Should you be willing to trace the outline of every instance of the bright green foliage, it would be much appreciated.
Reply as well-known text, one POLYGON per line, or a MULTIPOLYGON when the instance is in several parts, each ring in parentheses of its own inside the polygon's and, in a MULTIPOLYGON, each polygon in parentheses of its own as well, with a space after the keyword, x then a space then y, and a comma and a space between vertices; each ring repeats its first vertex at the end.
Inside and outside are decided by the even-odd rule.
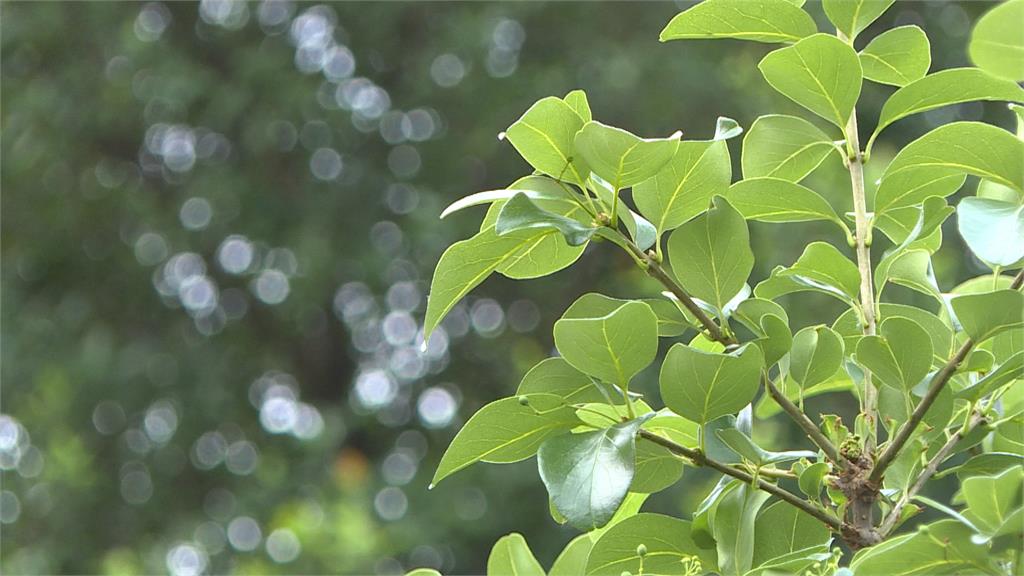
POLYGON ((863 30, 873 22, 893 4, 896 0, 823 0, 824 10, 830 21, 835 24, 836 29, 852 40, 863 30))
POLYGON ((658 173, 666 163, 670 161, 679 147, 679 136, 660 139, 642 139, 622 129, 610 126, 594 121, 589 121, 576 133, 574 143, 575 150, 589 165, 591 170, 607 182, 612 184, 615 190, 633 186, 648 179, 658 173))
POLYGON ((563 179, 582 184, 589 175, 589 169, 584 160, 573 156, 573 141, 576 134, 584 125, 585 121, 575 109, 564 101, 556 97, 548 97, 537 102, 518 120, 507 129, 505 135, 527 162, 540 172, 557 179, 563 179))
POLYGON ((759 347, 749 346, 738 354, 709 353, 681 344, 676 344, 669 350, 661 370, 660 379, 662 395, 666 405, 681 416, 702 424, 721 416, 734 413, 750 403, 759 385, 762 358, 759 347))
MULTIPOLYGON (((766 115, 756 119, 742 143, 742 179, 733 176, 729 139, 743 130, 724 116, 710 140, 644 139, 594 120, 584 93, 542 99, 508 130, 508 138, 538 172, 502 189, 472 195, 448 208, 446 214, 489 203, 480 233, 444 252, 433 281, 425 329, 428 334, 455 302, 494 271, 513 277, 550 274, 572 263, 587 246, 600 257, 622 250, 621 263, 631 263, 662 285, 626 300, 587 292, 553 326, 558 357, 543 360, 525 375, 515 396, 486 405, 466 423, 442 460, 435 481, 477 461, 510 462, 536 455, 553 519, 588 532, 572 540, 552 566, 551 574, 780 574, 847 575, 959 573, 1010 574, 1020 570, 1017 554, 1024 521, 1024 299, 1021 276, 1007 276, 1024 262, 1024 134, 973 121, 939 125, 896 152, 888 166, 863 175, 872 144, 885 127, 907 116, 967 101, 1023 101, 1024 91, 1004 74, 1008 60, 989 48, 1017 32, 988 16, 975 32, 972 54, 980 67, 929 72, 931 43, 916 25, 881 31, 858 54, 853 39, 885 13, 893 0, 827 0, 820 6, 838 33, 818 33, 802 3, 782 0, 706 0, 677 15, 662 32, 662 39, 728 38, 785 44, 764 56, 758 67, 772 88, 843 131, 839 141, 802 116, 766 115), (649 495, 679 483, 689 465, 709 468, 718 477, 686 520, 641 511, 649 495), (993 273, 947 287, 950 253, 941 249, 954 211, 962 241, 993 273), (762 223, 813 226, 821 236, 779 244, 780 258, 755 266, 751 242, 762 223), (864 78, 899 87, 885 102, 865 150, 852 130, 864 78), (805 411, 805 401, 826 394, 842 395, 859 410, 855 419, 805 411), (829 180, 815 173, 834 153, 850 173, 853 213, 829 180), (755 420, 786 417, 802 430, 799 446, 780 445, 780 434, 755 432, 755 420), (950 503, 921 495, 930 479, 955 473, 962 485, 950 503), (835 316, 808 320, 803 300, 832 296, 835 316), (922 526, 915 516, 927 505, 948 517, 922 526), (656 367, 663 409, 645 396, 656 367), (950 201, 970 177, 980 178, 976 193, 950 201), (858 552, 844 559, 839 542, 858 552), (870 502, 874 519, 859 506, 870 502)), ((491 559, 519 554, 529 570, 538 570, 524 541, 505 537, 491 559)), ((990 14, 1011 14, 1023 0, 1013 0, 990 14)), ((607 282, 625 290, 634 283, 607 282)))
MULTIPOLYGON (((898 120, 911 115, 958 103, 981 100, 1024 102, 1024 90, 1012 82, 994 77, 981 70, 970 68, 960 68, 940 71, 921 78, 897 90, 885 103, 871 141, 886 127, 898 120)), ((871 149, 870 141, 867 150, 871 149)))
POLYGON ((844 350, 843 341, 835 331, 825 326, 803 328, 793 338, 792 350, 790 354, 790 377, 803 388, 809 388, 826 380, 833 376, 842 364, 844 350))
POLYGON ((887 31, 875 37, 859 54, 863 72, 865 78, 877 82, 902 87, 922 78, 927 74, 931 64, 930 44, 923 30, 916 26, 901 26, 887 31))
POLYGON ((488 559, 487 566, 488 574, 513 574, 523 576, 544 576, 545 572, 533 554, 522 535, 513 533, 499 539, 494 546, 488 559))
POLYGON ((759 68, 769 84, 790 99, 844 130, 860 94, 862 79, 862 71, 858 56, 851 47, 833 36, 822 34, 817 34, 799 41, 792 46, 769 53, 759 64, 759 68))
POLYGON ((1024 18, 1024 0, 1010 0, 995 7, 979 19, 972 33, 969 49, 971 60, 978 66, 995 75, 1015 81, 1024 81, 1024 28, 1020 25, 1024 18))
POLYGON ((742 164, 744 178, 772 177, 795 182, 799 182, 818 167, 832 152, 837 150, 832 139, 811 123, 798 117, 779 115, 760 116, 753 124, 743 141, 742 164))
POLYGON ((633 198, 642 215, 653 223, 659 234, 676 228, 705 210, 713 197, 727 191, 731 178, 731 162, 727 143, 722 140, 681 142, 677 151, 670 161, 651 178, 636 185, 633 192, 633 198))
POLYGON ((554 333, 556 346, 569 363, 579 370, 604 381, 627 387, 633 376, 653 361, 657 351, 657 319, 650 307, 642 302, 633 301, 622 304, 607 314, 580 316, 566 315, 555 324, 554 333))
POLYGON ((732 38, 769 43, 792 42, 815 33, 816 27, 812 18, 804 11, 785 0, 712 0, 700 3, 673 18, 661 33, 660 41, 707 38, 732 38))
POLYGON ((743 216, 725 200, 716 197, 713 208, 674 231, 668 239, 668 253, 673 272, 680 283, 690 293, 720 310, 742 289, 753 267, 753 254, 750 248, 747 226, 743 216))

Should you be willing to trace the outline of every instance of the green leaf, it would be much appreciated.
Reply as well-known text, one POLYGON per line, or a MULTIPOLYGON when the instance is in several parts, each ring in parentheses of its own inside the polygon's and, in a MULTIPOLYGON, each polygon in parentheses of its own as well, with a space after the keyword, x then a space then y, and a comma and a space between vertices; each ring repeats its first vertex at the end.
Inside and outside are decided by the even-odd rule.
POLYGON ((987 374, 976 382, 957 392, 956 397, 974 402, 980 399, 1003 386, 1024 377, 1024 351, 1015 354, 987 374))
POLYGON ((593 547, 594 543, 589 534, 580 534, 567 545, 555 560, 547 576, 578 576, 584 573, 589 555, 593 547))
MULTIPOLYGON (((901 317, 908 318, 924 328, 932 342, 933 353, 943 361, 952 354, 953 336, 952 331, 940 318, 928 311, 912 306, 884 302, 879 305, 880 318, 901 317)), ((863 333, 855 311, 849 310, 840 316, 833 324, 833 329, 842 336, 847 350, 854 350, 863 333)))
POLYGON ((733 314, 732 317, 738 320, 757 335, 764 335, 762 321, 765 316, 772 315, 783 320, 788 325, 789 319, 785 309, 773 301, 759 298, 749 298, 739 304, 733 314))
POLYGON ((859 54, 864 77, 876 82, 902 87, 926 76, 931 63, 930 44, 925 32, 916 26, 910 25, 890 29, 875 37, 859 54))
POLYGON ((643 558, 643 571, 647 574, 679 574, 682 570, 681 562, 697 560, 703 568, 701 572, 714 570, 717 565, 714 551, 701 548, 693 540, 690 534, 691 523, 674 517, 649 513, 640 513, 617 524, 603 534, 594 545, 587 563, 586 574, 594 576, 620 576, 624 572, 639 574, 641 561, 638 548, 642 543, 648 551, 643 558))
POLYGON ((735 485, 718 503, 713 520, 713 528, 718 556, 719 572, 723 575, 742 575, 751 569, 754 551, 755 523, 757 513, 771 495, 756 489, 745 483, 735 485))
POLYGON ((636 185, 633 191, 633 199, 641 213, 653 223, 659 234, 676 228, 707 209, 713 196, 726 193, 731 179, 731 161, 726 141, 683 141, 670 161, 652 178, 636 185))
POLYGON ((548 438, 538 450, 538 468, 555 508, 574 526, 582 530, 588 530, 602 526, 610 520, 628 492, 634 476, 636 455, 635 437, 644 419, 634 419, 605 429, 579 433, 568 433, 548 438))
POLYGON ((699 425, 676 414, 667 409, 663 409, 643 425, 643 429, 656 433, 669 439, 676 443, 689 448, 697 448, 699 444, 699 425))
POLYGON ((816 458, 818 453, 809 451, 791 451, 777 452, 765 450, 753 442, 750 437, 735 428, 726 428, 716 431, 716 435, 725 445, 748 461, 758 466, 762 466, 793 461, 803 458, 816 458))
POLYGON ((914 242, 920 239, 926 239, 934 233, 954 211, 942 197, 933 196, 925 199, 923 203, 913 206, 907 206, 876 215, 875 226, 884 232, 894 244, 900 245, 897 250, 907 248, 914 242))
POLYGON ((1017 534, 1024 531, 1024 516, 1021 512, 1022 489, 1024 491, 1024 467, 1017 466, 994 476, 974 476, 963 481, 961 489, 967 508, 963 515, 984 534, 990 538, 1007 534, 1017 534))
POLYGON ((405 576, 442 576, 439 571, 429 568, 418 568, 407 572, 405 576))
POLYGON ((594 121, 585 124, 575 136, 574 145, 575 150, 588 164, 593 172, 612 185, 615 191, 635 185, 655 175, 675 154, 679 145, 679 134, 661 139, 642 139, 624 130, 594 121))
POLYGON ((563 357, 573 366, 581 371, 604 381, 627 387, 633 376, 652 362, 657 352, 658 342, 656 317, 647 304, 635 300, 621 305, 612 312, 602 316, 586 317, 564 317, 554 325, 554 338, 556 346, 563 357))
MULTIPOLYGON (((760 512, 756 518, 754 530, 755 536, 752 566, 758 567, 766 564, 777 558, 799 551, 825 546, 830 542, 830 531, 817 519, 784 502, 775 502, 760 512)), ((810 467, 819 469, 823 466, 827 469, 826 463, 818 463, 810 467)), ((791 567, 792 573, 798 573, 799 568, 795 569, 791 567)))
POLYGON ((880 294, 885 282, 891 282, 905 286, 935 298, 941 301, 941 293, 937 286, 931 266, 931 255, 928 250, 916 249, 899 253, 890 260, 883 260, 876 271, 876 289, 880 294))
POLYGON ((592 121, 592 114, 587 95, 583 90, 572 90, 562 99, 586 122, 592 121))
POLYGON ((957 209, 959 230, 966 243, 978 258, 994 267, 1003 267, 1012 266, 1024 259, 1024 205, 996 200, 974 197, 967 197, 962 200, 957 209))
POLYGON ((761 329, 762 335, 753 342, 762 350, 765 367, 771 367, 790 351, 793 343, 793 336, 786 321, 770 313, 761 319, 761 329))
POLYGON ((812 124, 798 117, 782 115, 769 115, 759 117, 753 124, 743 142, 741 161, 744 178, 763 177, 772 177, 795 182, 799 182, 818 167, 830 153, 838 151, 831 138, 812 124))
POLYGON ((991 125, 975 122, 957 122, 942 126, 926 134, 905 147, 892 161, 883 175, 883 179, 908 171, 928 170, 936 174, 950 175, 964 173, 981 177, 1020 190, 1024 189, 1024 141, 1019 140, 1011 133, 991 125))
POLYGON ((825 199, 812 190, 799 184, 776 178, 762 177, 741 180, 730 187, 726 196, 731 203, 745 218, 765 222, 798 222, 818 220, 828 220, 838 225, 844 232, 849 233, 848 228, 825 199))
POLYGON ((759 68, 769 84, 785 96, 844 130, 860 94, 862 79, 862 73, 858 56, 850 46, 833 36, 825 34, 816 34, 798 42, 792 46, 771 52, 759 63, 759 68))
POLYGON ((930 197, 947 197, 961 188, 967 176, 962 173, 951 174, 944 170, 923 170, 909 170, 891 175, 880 183, 875 195, 875 214, 879 221, 879 226, 885 226, 884 217, 898 210, 917 206, 930 197))
MULTIPOLYGON (((504 234, 504 236, 522 236, 530 239, 498 266, 496 271, 507 277, 515 279, 526 279, 544 276, 569 266, 581 256, 585 246, 570 246, 557 230, 550 227, 546 229, 528 229, 504 234)), ((538 199, 533 202, 540 208, 554 214, 576 220, 583 225, 590 225, 592 219, 580 205, 563 201, 555 201, 538 199)), ((481 232, 494 228, 506 202, 500 201, 492 204, 481 223, 481 232)), ((550 182, 546 177, 535 177, 550 182)))
POLYGON ((596 231, 598 227, 585 225, 574 219, 550 212, 539 207, 524 194, 519 193, 503 204, 494 228, 498 235, 502 236, 523 230, 555 230, 561 233, 570 246, 582 246, 588 243, 596 231))
POLYGON ((1018 290, 1005 289, 986 293, 964 295, 953 298, 950 303, 957 320, 967 334, 976 344, 984 341, 1004 331, 1024 327, 1024 294, 1018 290))
MULTIPOLYGON (((853 382, 845 370, 840 369, 825 381, 806 389, 801 389, 791 380, 787 380, 785 385, 781 385, 780 389, 787 398, 795 402, 801 399, 807 399, 824 394, 839 392, 848 392, 853 393, 855 389, 853 382)), ((759 418, 766 419, 779 413, 782 409, 769 395, 763 395, 758 402, 754 414, 759 418)))
POLYGON ((901 317, 892 317, 884 320, 880 328, 881 336, 865 336, 859 341, 856 351, 857 361, 872 372, 875 379, 898 390, 910 390, 920 383, 927 375, 931 367, 933 354, 929 334, 914 321, 901 317))
POLYGON ((1024 29, 1020 25, 1024 20, 1024 0, 1010 0, 997 6, 986 13, 975 24, 969 45, 969 53, 972 61, 978 66, 995 75, 1014 81, 1024 81, 1024 29))
POLYGON ((709 0, 698 4, 674 17, 660 34, 660 40, 732 38, 768 43, 792 42, 815 33, 817 29, 813 19, 799 7, 783 0, 709 0))
POLYGON ((569 104, 557 97, 547 97, 538 101, 525 112, 522 117, 510 126, 505 133, 507 138, 527 162, 540 172, 556 179, 569 181, 581 186, 585 184, 590 169, 582 158, 574 156, 574 137, 584 127, 585 121, 569 104))
POLYGON ((693 322, 686 316, 675 302, 665 299, 643 299, 642 301, 648 304, 654 312, 657 318, 658 324, 658 333, 659 337, 672 337, 681 335, 688 329, 693 327, 693 322))
POLYGON ((716 197, 712 209, 676 229, 670 236, 667 243, 669 257, 674 275, 690 294, 713 305, 720 311, 742 289, 753 267, 754 257, 749 244, 749 233, 743 216, 724 199, 716 197))
POLYGON ((880 132, 894 122, 910 115, 954 104, 979 100, 1017 102, 1024 102, 1024 90, 1011 81, 997 78, 977 68, 957 68, 944 70, 928 75, 901 88, 891 95, 883 106, 877 126, 868 143, 869 152, 874 140, 880 132))
POLYGON ((814 242, 807 246, 802 254, 794 264, 787 269, 779 272, 779 276, 786 276, 831 288, 844 296, 850 301, 856 301, 859 293, 860 277, 856 266, 834 246, 825 242, 814 242))
POLYGON ((833 330, 825 326, 803 328, 794 336, 792 349, 790 353, 790 369, 789 374, 792 379, 805 389, 825 381, 832 377, 842 365, 844 350, 843 342, 840 336, 833 330))
POLYGON ((854 556, 850 566, 855 574, 897 576, 929 576, 935 574, 950 574, 999 573, 990 566, 987 556, 987 547, 971 543, 972 530, 958 521, 950 519, 933 523, 921 528, 918 532, 894 537, 878 545, 863 549, 854 556))
POLYGON ((935 476, 938 478, 954 471, 961 482, 968 478, 975 476, 993 476, 1013 467, 1024 465, 1024 454, 995 452, 978 454, 960 465, 946 470, 935 476))
POLYGON ((818 502, 825 478, 829 470, 829 465, 825 462, 818 462, 807 466, 800 474, 798 480, 798 485, 801 491, 813 500, 818 502))
POLYGON ((509 463, 524 460, 534 455, 540 446, 547 438, 580 424, 573 408, 565 405, 564 399, 548 394, 533 394, 528 396, 529 406, 521 405, 518 398, 505 398, 485 405, 470 418, 454 438, 443 456, 430 485, 435 485, 446 477, 479 461, 495 463, 509 463))
POLYGON ((895 0, 823 0, 824 10, 829 20, 852 42, 856 36, 878 18, 893 4, 895 0))
POLYGON ((660 386, 664 403, 675 412, 688 419, 703 424, 720 416, 737 412, 752 401, 758 389, 762 367, 762 353, 758 347, 749 345, 734 354, 723 354, 703 352, 682 344, 676 344, 669 349, 660 373, 660 386))
POLYGON ((537 245, 546 238, 557 233, 553 230, 523 231, 499 237, 491 226, 468 239, 455 243, 442 254, 433 276, 424 325, 424 338, 427 339, 444 317, 459 300, 501 266, 516 262, 516 258, 522 258, 521 251, 537 245))
POLYGON ((602 384, 593 381, 590 377, 574 368, 562 358, 547 358, 530 369, 523 378, 516 392, 517 396, 541 393, 554 395, 564 399, 567 404, 574 404, 604 401, 606 397, 601 391, 602 384))
POLYGON ((519 576, 545 576, 545 572, 531 551, 524 538, 519 533, 511 533, 498 540, 492 548, 487 564, 487 576, 506 576, 512 574, 519 576))
POLYGON ((684 466, 683 460, 664 447, 645 440, 637 443, 636 450, 636 469, 633 481, 630 487, 630 491, 642 493, 653 493, 661 491, 676 483, 683 474, 684 466))

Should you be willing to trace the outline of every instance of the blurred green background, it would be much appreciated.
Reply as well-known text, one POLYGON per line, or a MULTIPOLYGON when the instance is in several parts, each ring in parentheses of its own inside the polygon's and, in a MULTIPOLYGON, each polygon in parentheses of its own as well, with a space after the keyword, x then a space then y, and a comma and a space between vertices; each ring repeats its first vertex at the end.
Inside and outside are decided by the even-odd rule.
MULTIPOLYGON (((545 565, 574 534, 552 521, 534 463, 473 467, 427 492, 428 479, 450 438, 478 406, 512 392, 527 367, 552 353, 551 324, 575 297, 591 290, 624 297, 659 292, 622 254, 598 243, 568 271, 529 284, 493 277, 458 307, 423 352, 419 330, 433 264, 448 243, 471 234, 482 212, 437 220, 441 208, 462 195, 506 185, 529 169, 499 134, 537 98, 584 88, 597 118, 647 136, 709 137, 720 114, 748 126, 761 113, 800 113, 762 80, 755 65, 771 46, 736 42, 657 43, 659 30, 685 3, 298 3, 276 0, 245 4, 206 0, 194 3, 2 3, 2 414, 0 418, 0 557, 6 574, 79 573, 287 573, 396 574, 423 565, 454 573, 482 573, 491 543, 509 531, 522 531, 545 565)), ((933 70, 968 64, 965 49, 972 22, 991 5, 980 2, 899 2, 859 40, 859 45, 891 25, 919 24, 932 36, 933 70)), ((954 119, 980 119, 1010 127, 1012 115, 1000 104, 972 103, 915 116, 889 128, 868 169, 875 179, 898 145, 954 119)), ((757 281, 817 238, 838 242, 827 223, 786 227, 752 224, 757 281)), ((689 470, 680 484, 651 498, 646 508, 683 515, 708 490, 712 476, 689 470)), ((967 256, 953 227, 935 265, 943 289, 986 270, 967 256)), ((796 328, 840 313, 827 298, 807 294, 785 301, 796 328)), ((808 183, 846 211, 848 183, 835 156, 808 183)), ((768 448, 801 442, 785 420, 777 418, 758 424, 755 433, 768 448)), ((890 88, 865 84, 860 129, 869 133, 890 88)), ((852 414, 856 401, 839 395, 809 402, 810 410, 852 414)), ((655 393, 656 368, 642 374, 639 390, 655 393)), ((909 301, 915 296, 895 288, 890 296, 909 301)), ((819 5, 807 6, 826 30, 819 5)), ((738 178, 739 140, 731 143, 738 178)))

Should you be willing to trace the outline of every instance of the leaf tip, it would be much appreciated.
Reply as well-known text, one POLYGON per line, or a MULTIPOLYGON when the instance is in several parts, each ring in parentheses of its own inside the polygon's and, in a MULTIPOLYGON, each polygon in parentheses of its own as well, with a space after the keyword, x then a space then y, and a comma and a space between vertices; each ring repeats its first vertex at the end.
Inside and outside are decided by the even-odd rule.
POLYGON ((503 141, 506 139, 507 133, 504 131, 498 133, 497 137, 498 141, 503 141))

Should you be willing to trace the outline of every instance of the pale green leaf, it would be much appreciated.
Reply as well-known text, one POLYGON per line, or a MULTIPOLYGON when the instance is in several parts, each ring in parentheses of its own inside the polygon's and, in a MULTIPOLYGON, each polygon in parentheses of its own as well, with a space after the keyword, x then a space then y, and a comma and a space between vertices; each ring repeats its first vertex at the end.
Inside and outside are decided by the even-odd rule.
POLYGON ((648 441, 638 441, 636 448, 636 468, 634 478, 630 490, 634 492, 645 493, 653 493, 661 491, 676 483, 683 474, 684 466, 683 460, 664 447, 648 441))
POLYGON ((647 304, 636 300, 621 305, 612 312, 600 317, 560 319, 554 326, 554 340, 559 351, 570 364, 581 371, 604 381, 627 387, 633 376, 652 362, 657 352, 658 341, 656 316, 647 304))
POLYGON ((963 481, 961 488, 967 508, 963 515, 984 534, 990 538, 1007 534, 1018 534, 1024 531, 1024 519, 1021 515, 1020 510, 1024 488, 1024 467, 1016 466, 993 476, 974 476, 963 481))
POLYGON ((713 196, 726 193, 731 179, 731 162, 728 147, 723 140, 710 141, 683 141, 670 161, 652 178, 635 186, 633 190, 633 199, 641 213, 653 223, 659 234, 676 228, 707 209, 713 196))
POLYGON ((533 554, 522 535, 513 532, 503 537, 496 542, 492 549, 487 562, 487 576, 545 576, 545 572, 533 554))
POLYGON ((895 0, 823 0, 824 11, 829 19, 844 35, 852 40, 863 30, 878 18, 893 4, 895 0))
POLYGON ((798 117, 782 115, 760 116, 753 124, 743 142, 741 161, 744 178, 763 177, 772 177, 795 182, 799 182, 818 167, 830 153, 837 151, 832 139, 812 124, 798 117))
POLYGON ((785 0, 709 0, 697 4, 674 17, 660 34, 660 41, 685 39, 730 38, 769 43, 792 42, 815 33, 817 29, 813 19, 799 7, 785 0))
POLYGON ((522 117, 510 126, 505 133, 507 138, 527 162, 540 172, 556 179, 569 181, 583 187, 590 170, 584 160, 574 155, 574 137, 583 127, 586 121, 568 104, 558 97, 547 97, 538 101, 525 112, 522 117))
POLYGON ((574 368, 562 358, 547 358, 536 365, 527 372, 517 388, 516 395, 528 395, 540 393, 550 394, 563 398, 567 404, 572 404, 604 401, 609 394, 615 400, 617 392, 613 390, 602 393, 601 388, 602 384, 593 381, 590 377, 574 368))
POLYGON ((883 217, 898 209, 914 207, 931 197, 945 198, 960 189, 967 176, 962 173, 951 173, 945 170, 925 170, 907 170, 889 176, 880 183, 875 195, 874 212, 881 223, 883 217))
POLYGON ((713 531, 715 538, 720 573, 724 576, 742 575, 752 568, 755 534, 755 524, 757 513, 770 496, 768 493, 755 489, 746 483, 736 485, 724 495, 717 505, 713 522, 713 531))
POLYGON ((840 368, 843 360, 844 348, 842 339, 836 332, 825 326, 803 328, 794 336, 792 348, 790 354, 790 377, 803 388, 809 388, 831 378, 840 368))
POLYGON ((1018 330, 1024 326, 1024 293, 1018 290, 1005 289, 985 293, 964 295, 953 298, 950 303, 959 323, 967 334, 976 343, 980 343, 1006 330, 1018 330))
MULTIPOLYGON (((757 567, 767 564, 778 558, 799 551, 826 545, 830 542, 830 531, 818 520, 785 502, 775 502, 761 511, 756 518, 754 550, 752 565, 757 567)), ((817 470, 827 469, 827 464, 822 462, 808 467, 817 470)))
POLYGON ((554 507, 574 526, 585 531, 602 526, 610 520, 628 492, 635 473, 636 450, 635 437, 644 419, 635 419, 605 429, 579 433, 567 433, 551 437, 542 444, 538 452, 538 468, 554 507))
POLYGON ((818 462, 808 466, 799 474, 798 485, 801 491, 810 498, 815 501, 819 500, 821 490, 824 485, 825 477, 829 470, 829 464, 825 462, 818 462))
POLYGON ((844 232, 848 232, 847 227, 824 198, 812 190, 801 185, 782 179, 766 177, 744 179, 732 185, 725 196, 735 208, 747 219, 765 222, 798 222, 818 220, 828 220, 838 225, 844 232))
MULTIPOLYGON (((515 279, 527 279, 541 277, 565 268, 575 262, 582 255, 585 245, 572 246, 567 243, 563 235, 553 228, 529 229, 505 234, 503 237, 525 237, 530 239, 497 266, 496 271, 504 276, 515 279)), ((585 210, 578 204, 552 200, 538 199, 533 202, 540 208, 554 214, 575 220, 582 225, 589 225, 591 221, 585 210)), ((498 219, 506 201, 493 202, 481 223, 481 233, 495 229, 498 219)), ((543 177, 538 177, 550 182, 550 180, 543 177)))
POLYGON ((927 376, 932 364, 931 340, 927 332, 914 321, 901 317, 892 317, 884 320, 880 327, 880 335, 865 336, 858 343, 856 351, 857 361, 872 372, 873 377, 881 383, 892 387, 897 390, 910 390, 916 386, 927 376))
MULTIPOLYGON (((952 354, 953 334, 951 329, 937 316, 926 310, 912 306, 884 302, 879 305, 880 318, 901 317, 908 318, 924 328, 931 338, 933 351, 936 356, 944 361, 952 354)), ((864 334, 854 310, 849 310, 836 319, 832 326, 834 330, 842 336, 847 350, 855 350, 857 343, 864 334)))
POLYGON ((898 120, 914 114, 954 104, 979 100, 1017 102, 1024 102, 1024 90, 1011 81, 998 78, 976 68, 957 68, 944 70, 928 75, 901 88, 891 95, 883 106, 876 128, 868 144, 869 152, 874 140, 883 129, 898 120))
POLYGON ((589 534, 582 534, 571 540, 555 560, 547 576, 578 576, 584 573, 589 555, 593 547, 594 543, 589 534))
POLYGON ((1015 81, 1024 81, 1024 28, 1021 24, 1024 20, 1024 0, 1010 0, 997 6, 986 13, 977 21, 973 30, 969 46, 969 53, 972 61, 981 68, 995 75, 1015 81))
POLYGON ((968 197, 963 199, 957 208, 958 218, 958 229, 967 244, 977 257, 991 266, 1007 267, 1012 266, 1024 259, 1024 205, 986 198, 968 197))
POLYGON ((757 466, 762 466, 793 461, 803 458, 816 458, 818 453, 810 451, 790 451, 778 452, 765 450, 759 446, 748 436, 735 428, 727 428, 715 431, 718 438, 733 451, 740 455, 746 460, 757 466))
POLYGON ((915 533, 897 536, 875 546, 863 549, 854 556, 850 566, 856 575, 917 576, 930 576, 936 574, 971 574, 980 573, 997 574, 987 555, 988 550, 986 546, 971 543, 972 530, 957 520, 950 519, 933 523, 915 533))
POLYGON ((909 25, 890 29, 875 37, 859 54, 862 67, 865 78, 877 82, 902 87, 924 77, 927 73, 931 63, 930 44, 926 34, 917 26, 909 25))
POLYGON ((957 392, 956 397, 966 399, 973 402, 978 400, 1005 385, 1009 384, 1015 380, 1024 378, 1024 350, 1015 354, 997 366, 976 382, 957 392))
POLYGON ((720 311, 742 289, 753 267, 754 259, 749 243, 749 234, 744 217, 724 199, 716 197, 712 209, 676 229, 670 236, 667 243, 669 259, 673 274, 690 294, 709 303, 720 311))
POLYGON ((859 292, 860 276, 856 265, 832 245, 824 242, 814 242, 807 246, 802 254, 794 264, 785 270, 779 272, 779 276, 786 276, 830 287, 844 295, 850 300, 857 300, 859 292))
POLYGON ((762 367, 762 353, 758 347, 748 345, 737 353, 725 354, 704 352, 682 344, 675 344, 669 351, 662 366, 660 376, 661 396, 668 407, 683 417, 702 424, 721 416, 735 413, 751 402, 758 389, 762 367))
POLYGON ((583 90, 578 89, 569 92, 563 99, 586 123, 592 120, 592 114, 587 95, 583 90))
POLYGON ((633 186, 655 175, 675 154, 679 145, 679 134, 661 139, 642 139, 624 130, 594 121, 589 121, 575 134, 574 145, 575 152, 586 161, 592 171, 604 180, 610 183, 616 191, 633 186))
POLYGON ((770 85, 787 97, 844 130, 860 94, 862 79, 862 71, 858 56, 851 47, 834 36, 823 34, 817 34, 799 41, 792 46, 771 52, 759 63, 759 68, 770 85))
POLYGON ((533 394, 528 396, 529 405, 525 406, 520 403, 518 398, 506 398, 487 404, 470 418, 452 441, 442 458, 432 480, 433 486, 446 477, 479 461, 495 463, 509 463, 524 460, 534 455, 543 441, 552 436, 580 424, 574 409, 565 405, 564 399, 548 394, 533 394))
POLYGON ((696 560, 705 571, 714 570, 717 565, 715 552, 698 546, 690 535, 691 523, 674 517, 649 513, 640 513, 617 524, 603 534, 594 545, 587 562, 586 575, 591 576, 621 576, 624 571, 639 575, 641 560, 637 550, 642 543, 648 551, 643 558, 644 574, 679 574, 682 570, 682 561, 696 560))

